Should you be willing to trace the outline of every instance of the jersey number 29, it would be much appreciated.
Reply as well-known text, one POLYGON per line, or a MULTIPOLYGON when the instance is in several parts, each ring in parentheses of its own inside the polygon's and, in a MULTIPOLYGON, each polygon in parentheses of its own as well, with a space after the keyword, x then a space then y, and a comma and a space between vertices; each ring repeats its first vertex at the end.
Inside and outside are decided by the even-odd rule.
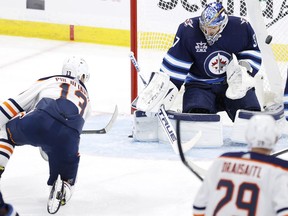
POLYGON ((226 193, 224 197, 219 201, 214 211, 213 216, 216 216, 220 209, 224 206, 229 202, 231 201, 233 195, 236 195, 236 201, 235 205, 236 205, 238 209, 242 209, 247 211, 248 212, 247 216, 252 216, 256 215, 257 205, 259 193, 259 187, 254 183, 244 182, 239 185, 238 190, 235 187, 234 183, 230 180, 225 179, 221 179, 218 183, 217 188, 217 190, 225 189, 226 193), (248 200, 244 198, 248 197, 245 195, 249 195, 250 199, 248 200))

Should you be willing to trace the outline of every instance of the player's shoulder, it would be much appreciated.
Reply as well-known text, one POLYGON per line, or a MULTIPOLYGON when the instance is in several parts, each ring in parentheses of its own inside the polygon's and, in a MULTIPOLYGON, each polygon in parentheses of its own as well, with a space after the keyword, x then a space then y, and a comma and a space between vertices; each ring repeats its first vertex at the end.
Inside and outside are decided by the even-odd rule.
POLYGON ((81 81, 77 79, 76 79, 73 77, 65 75, 53 75, 51 76, 43 77, 37 80, 37 81, 41 81, 54 82, 56 81, 61 82, 72 83, 72 81, 75 85, 75 81, 76 82, 81 85, 82 85, 85 90, 87 91, 87 89, 84 83, 81 81))
POLYGON ((222 156, 221 154, 219 158, 242 158, 243 156, 246 152, 240 151, 238 152, 229 152, 223 153, 222 156))
POLYGON ((38 79, 38 81, 43 81, 48 80, 52 78, 58 77, 61 78, 61 77, 64 78, 70 78, 68 76, 62 75, 54 75, 50 76, 44 77, 38 79))
POLYGON ((191 44, 193 40, 201 40, 204 36, 199 27, 199 17, 192 17, 194 18, 189 18, 187 19, 179 25, 177 32, 177 36, 181 38, 182 40, 183 41, 187 41, 185 42, 191 44))
POLYGON ((239 27, 244 27, 248 25, 250 25, 249 21, 243 17, 233 16, 228 16, 228 25, 230 25, 231 27, 231 25, 235 26, 235 25, 239 27))
POLYGON ((221 155, 220 158, 232 158, 242 160, 251 160, 257 162, 275 167, 278 167, 284 169, 288 171, 288 161, 284 160, 280 158, 275 157, 271 155, 266 155, 253 152, 228 152, 221 155))
POLYGON ((193 18, 188 18, 182 22, 179 26, 180 29, 188 31, 195 30, 199 29, 199 17, 191 17, 193 18))

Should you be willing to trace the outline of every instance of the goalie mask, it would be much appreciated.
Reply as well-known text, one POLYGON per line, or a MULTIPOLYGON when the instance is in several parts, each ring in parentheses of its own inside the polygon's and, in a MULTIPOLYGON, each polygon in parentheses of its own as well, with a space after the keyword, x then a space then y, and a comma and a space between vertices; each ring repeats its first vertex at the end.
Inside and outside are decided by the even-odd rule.
POLYGON ((88 71, 88 66, 84 59, 82 58, 77 57, 73 56, 73 57, 68 58, 64 61, 62 69, 62 75, 65 75, 77 78, 79 80, 83 81, 83 83, 87 82, 88 81, 90 77, 90 73, 88 71))
POLYGON ((226 11, 222 4, 220 3, 214 2, 216 3, 211 3, 207 5, 205 9, 203 11, 199 19, 199 22, 200 28, 203 33, 204 34, 208 44, 211 46, 212 45, 221 37, 221 33, 227 24, 228 22, 228 16, 226 11))
POLYGON ((249 121, 246 131, 246 140, 249 148, 262 148, 272 150, 278 140, 280 134, 277 128, 276 122, 272 116, 270 115, 258 114, 260 115, 254 115, 249 121))

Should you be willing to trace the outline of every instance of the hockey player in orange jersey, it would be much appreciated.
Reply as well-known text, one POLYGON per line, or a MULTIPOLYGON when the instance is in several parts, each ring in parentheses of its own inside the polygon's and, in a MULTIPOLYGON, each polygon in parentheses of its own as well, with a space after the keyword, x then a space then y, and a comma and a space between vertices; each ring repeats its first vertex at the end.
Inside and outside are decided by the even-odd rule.
MULTIPOLYGON (((65 60, 62 71, 62 75, 56 75, 39 79, 30 88, 18 95, 3 102, 0 106, 0 125, 1 129, 0 138, 0 165, 2 174, 13 152, 14 147, 28 144, 40 148, 48 155, 49 171, 48 185, 55 187, 58 179, 63 187, 60 187, 62 196, 58 200, 52 199, 53 202, 57 202, 56 207, 48 208, 49 213, 55 213, 59 208, 60 204, 65 204, 70 198, 72 194, 72 189, 76 180, 80 157, 79 152, 79 148, 80 136, 85 120, 89 116, 90 110, 90 102, 87 90, 84 83, 88 81, 90 75, 88 71, 88 67, 86 63, 82 58, 73 57, 65 60)), ((56 190, 52 188, 49 200, 56 190)))
POLYGON ((270 155, 278 139, 279 135, 275 121, 270 115, 264 115, 260 114, 252 117, 248 125, 246 132, 246 138, 249 150, 246 152, 233 152, 225 153, 215 160, 209 169, 203 183, 196 196, 193 204, 194 216, 214 216, 218 215, 257 216, 280 216, 288 215, 288 162, 270 155))

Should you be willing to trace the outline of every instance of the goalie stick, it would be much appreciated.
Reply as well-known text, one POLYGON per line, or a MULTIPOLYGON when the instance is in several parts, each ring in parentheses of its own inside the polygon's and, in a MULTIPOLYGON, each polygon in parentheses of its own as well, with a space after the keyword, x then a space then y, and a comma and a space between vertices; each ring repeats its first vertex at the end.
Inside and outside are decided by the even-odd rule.
MULTIPOLYGON (((179 150, 179 154, 182 162, 200 181, 203 181, 203 176, 205 175, 206 171, 195 164, 193 162, 186 160, 183 150, 181 142, 180 129, 180 120, 176 120, 176 127, 177 141, 177 145, 179 150)), ((196 142, 197 143, 201 136, 201 131, 197 131, 199 132, 188 142, 193 142, 195 146, 196 142)))
POLYGON ((83 134, 106 134, 111 128, 117 118, 118 114, 118 106, 116 105, 112 116, 110 120, 106 126, 104 128, 100 129, 83 130, 82 133, 83 134))
MULTIPOLYGON (((173 149, 176 154, 179 154, 179 151, 177 145, 177 136, 173 126, 171 122, 168 117, 163 105, 161 105, 157 114, 157 116, 163 129, 164 130, 169 142, 173 149)), ((147 86, 147 83, 141 74, 140 68, 137 61, 134 55, 131 51, 129 56, 131 61, 135 67, 136 70, 144 85, 147 86)), ((197 143, 193 141, 193 139, 192 137, 192 141, 189 141, 183 144, 182 143, 183 149, 181 149, 185 152, 192 148, 192 147, 197 143)))

